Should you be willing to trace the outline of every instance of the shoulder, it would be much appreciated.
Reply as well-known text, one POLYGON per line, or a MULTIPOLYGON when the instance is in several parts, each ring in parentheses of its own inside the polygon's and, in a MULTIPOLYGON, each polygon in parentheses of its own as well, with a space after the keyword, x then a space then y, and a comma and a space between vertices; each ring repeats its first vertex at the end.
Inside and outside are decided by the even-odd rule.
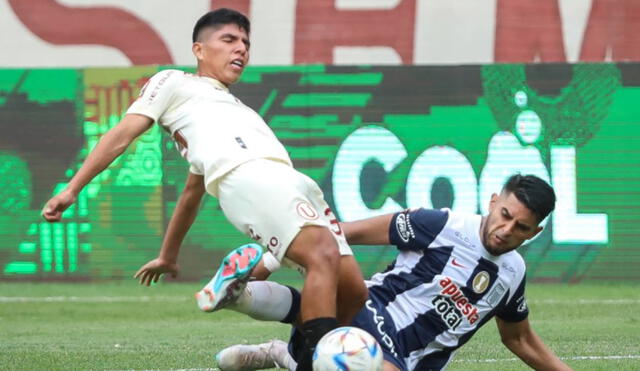
POLYGON ((421 248, 429 246, 441 232, 447 222, 448 216, 448 212, 441 210, 419 208, 417 209, 409 209, 396 213, 392 219, 389 232, 390 240, 393 244, 399 247, 421 248))
POLYGON ((418 208, 416 209, 409 209, 407 213, 412 220, 422 222, 436 222, 434 221, 444 222, 448 219, 450 214, 450 210, 446 209, 432 209, 418 208))
POLYGON ((445 208, 441 210, 447 211, 450 216, 451 219, 457 221, 469 223, 470 222, 479 221, 481 218, 481 216, 477 214, 473 214, 464 212, 454 211, 447 208, 445 208))
POLYGON ((164 69, 166 70, 162 70, 156 73, 154 76, 181 76, 181 77, 186 75, 187 74, 183 71, 175 69, 164 69))
MULTIPOLYGON (((132 106, 134 110, 129 112, 138 113, 139 106, 157 106, 159 109, 167 104, 174 95, 174 93, 180 84, 184 75, 183 71, 168 69, 170 70, 163 70, 156 73, 148 79, 140 91, 138 97, 132 106)), ((158 111, 153 115, 156 120, 162 112, 158 111)))
POLYGON ((438 211, 440 211, 446 215, 446 222, 447 229, 454 231, 458 237, 470 243, 479 229, 479 222, 480 218, 478 215, 456 212, 449 209, 443 209, 438 211))
POLYGON ((396 225, 400 228, 402 224, 406 224, 411 234, 413 234, 412 227, 423 229, 439 233, 444 227, 446 225, 449 218, 449 212, 446 208, 441 210, 433 209, 417 208, 419 209, 410 209, 403 212, 399 213, 396 219, 396 225))
POLYGON ((185 73, 183 71, 172 69, 166 69, 168 70, 163 70, 156 73, 150 78, 148 84, 150 84, 158 86, 162 86, 177 82, 181 80, 185 77, 185 73))
POLYGON ((179 70, 169 69, 167 70, 163 70, 156 73, 150 78, 142 88, 140 92, 140 96, 148 96, 152 98, 160 93, 165 94, 166 91, 171 90, 184 78, 184 72, 179 70))
POLYGON ((520 253, 514 250, 506 254, 505 255, 505 261, 513 265, 518 269, 516 270, 523 272, 523 274, 526 269, 526 264, 524 260, 524 259, 520 253))
POLYGON ((526 273, 526 264, 524 259, 518 252, 514 250, 503 255, 501 261, 501 265, 500 269, 508 270, 513 278, 512 285, 519 285, 524 278, 526 273))

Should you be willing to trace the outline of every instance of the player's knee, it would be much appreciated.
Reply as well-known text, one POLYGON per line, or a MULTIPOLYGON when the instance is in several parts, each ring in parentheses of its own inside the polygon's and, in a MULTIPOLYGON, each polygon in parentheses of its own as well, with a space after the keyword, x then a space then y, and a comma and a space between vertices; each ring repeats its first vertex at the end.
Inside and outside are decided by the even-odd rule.
POLYGON ((340 255, 337 247, 329 245, 324 246, 317 246, 311 254, 311 265, 315 266, 322 269, 324 271, 331 271, 336 277, 339 270, 340 259, 340 255))
POLYGON ((286 254, 288 258, 304 267, 308 273, 317 272, 323 274, 329 274, 337 276, 340 265, 340 255, 339 248, 335 239, 331 233, 327 228, 318 226, 308 226, 303 228, 289 247, 286 254))
POLYGON ((322 270, 329 270, 338 271, 340 263, 340 254, 338 246, 335 240, 328 230, 324 229, 315 229, 314 232, 313 244, 307 248, 310 265, 325 268, 322 270))

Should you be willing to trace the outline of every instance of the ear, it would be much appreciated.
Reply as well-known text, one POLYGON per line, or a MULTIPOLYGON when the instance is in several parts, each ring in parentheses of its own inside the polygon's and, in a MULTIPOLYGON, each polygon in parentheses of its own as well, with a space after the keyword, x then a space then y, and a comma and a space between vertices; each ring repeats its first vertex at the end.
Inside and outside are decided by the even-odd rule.
POLYGON ((533 238, 543 230, 543 227, 541 226, 537 226, 532 233, 531 236, 526 239, 529 240, 533 238))
POLYGON ((493 193, 491 196, 489 204, 489 212, 491 212, 495 206, 496 202, 497 202, 498 196, 496 193, 493 193))
POLYGON ((202 43, 201 43, 197 41, 193 43, 192 48, 192 52, 198 61, 203 59, 203 52, 202 43))

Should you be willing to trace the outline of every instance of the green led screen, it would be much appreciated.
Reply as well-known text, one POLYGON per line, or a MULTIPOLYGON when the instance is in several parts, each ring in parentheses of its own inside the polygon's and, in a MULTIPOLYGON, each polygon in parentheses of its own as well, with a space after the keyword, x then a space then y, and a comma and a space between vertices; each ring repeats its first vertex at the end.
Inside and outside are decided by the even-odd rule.
MULTIPOLYGON (((262 115, 289 151, 296 167, 317 181, 340 220, 353 220, 410 207, 447 207, 461 211, 486 213, 490 197, 513 172, 533 173, 552 183, 559 197, 556 211, 544 222, 546 230, 519 250, 527 262, 530 280, 574 282, 586 280, 639 280, 640 249, 636 242, 640 236, 640 102, 640 64, 555 64, 543 65, 344 67, 322 65, 248 68, 239 84, 231 88, 235 95, 262 115)), ((189 168, 167 135, 154 126, 82 192, 76 204, 66 212, 62 223, 48 225, 38 216, 44 202, 67 182, 103 133, 116 124, 148 78, 163 67, 65 70, 0 70, 0 264, 1 279, 45 279, 86 280, 102 278, 128 278, 144 263, 155 256, 189 168)), ((250 241, 227 223, 215 199, 208 196, 181 250, 181 279, 196 280, 210 275, 222 256, 233 247, 250 241)), ((385 267, 395 255, 392 247, 362 246, 354 249, 366 275, 385 267)))

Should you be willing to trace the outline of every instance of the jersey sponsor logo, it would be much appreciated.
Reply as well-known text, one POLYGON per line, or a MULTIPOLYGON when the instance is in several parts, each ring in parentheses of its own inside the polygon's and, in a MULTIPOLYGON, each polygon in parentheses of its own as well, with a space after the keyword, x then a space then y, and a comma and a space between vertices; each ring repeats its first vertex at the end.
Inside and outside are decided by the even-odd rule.
POLYGON ((486 291, 487 287, 489 286, 490 278, 489 274, 485 271, 480 271, 474 278, 472 284, 472 289, 473 289, 475 293, 480 294, 486 291))
POLYGON ((526 300, 524 296, 522 296, 517 300, 519 303, 517 309, 517 310, 519 313, 523 313, 527 311, 528 309, 527 303, 526 300))
POLYGON ((296 206, 296 210, 299 216, 300 216, 305 219, 310 220, 314 220, 318 218, 318 214, 311 204, 305 201, 300 201, 296 206))
POLYGON ((472 243, 470 238, 464 235, 460 232, 459 231, 455 231, 454 234, 461 242, 464 246, 469 247, 474 247, 476 246, 472 243))
POLYGON ((502 268, 510 273, 512 277, 515 277, 516 273, 516 269, 504 262, 501 265, 502 268))
POLYGON ((167 73, 161 78, 152 91, 149 95, 147 104, 151 104, 164 84, 168 79, 174 72, 175 71, 170 71, 167 73))
MULTIPOLYGON (((477 306, 473 305, 460 289, 458 285, 452 281, 448 276, 439 281, 439 285, 443 288, 440 292, 441 296, 449 298, 450 300, 459 311, 464 318, 465 316, 470 324, 474 324, 479 318, 477 306)), ((449 324, 448 319, 446 321, 443 316, 443 320, 449 324)), ((432 303, 435 303, 436 298, 432 303)))
POLYGON ((401 240, 406 243, 412 238, 415 238, 415 234, 411 225, 410 220, 410 214, 406 213, 399 213, 396 219, 396 229, 401 240))
POLYGON ((384 316, 378 315, 377 310, 373 305, 372 300, 368 299, 365 304, 365 306, 369 312, 371 312, 373 320, 376 326, 376 329, 381 338, 383 343, 387 348, 395 357, 400 358, 397 353, 395 349, 395 345, 391 337, 385 332, 384 327, 384 316))
POLYGON ((462 321, 464 317, 461 312, 457 307, 450 297, 438 295, 432 301, 435 311, 439 314, 441 318, 447 325, 450 329, 455 330, 459 325, 462 321))

